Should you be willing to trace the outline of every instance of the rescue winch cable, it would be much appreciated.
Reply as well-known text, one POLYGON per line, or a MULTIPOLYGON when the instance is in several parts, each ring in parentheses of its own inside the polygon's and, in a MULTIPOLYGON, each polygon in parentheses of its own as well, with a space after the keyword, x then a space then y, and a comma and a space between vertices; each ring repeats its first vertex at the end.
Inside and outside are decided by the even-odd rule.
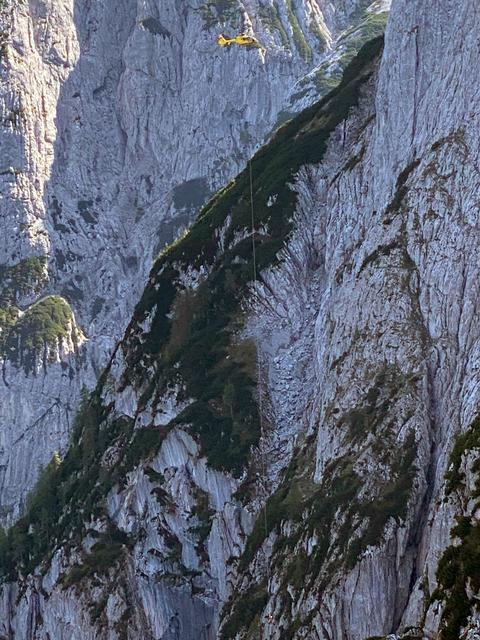
MULTIPOLYGON (((263 416, 263 401, 260 376, 261 376, 261 365, 259 351, 257 348, 257 374, 258 396, 258 408, 259 412, 261 441, 260 452, 262 470, 265 493, 263 511, 265 534, 265 541, 268 537, 267 493, 266 487, 267 477, 267 469, 266 458, 264 449, 265 443, 265 434, 263 416)), ((251 216, 252 240, 253 274, 253 279, 255 290, 257 283, 257 263, 255 237, 256 228, 253 185, 252 163, 250 158, 249 165, 250 198, 251 216)), ((267 591, 269 590, 270 576, 270 565, 268 557, 266 562, 267 582, 267 591)))

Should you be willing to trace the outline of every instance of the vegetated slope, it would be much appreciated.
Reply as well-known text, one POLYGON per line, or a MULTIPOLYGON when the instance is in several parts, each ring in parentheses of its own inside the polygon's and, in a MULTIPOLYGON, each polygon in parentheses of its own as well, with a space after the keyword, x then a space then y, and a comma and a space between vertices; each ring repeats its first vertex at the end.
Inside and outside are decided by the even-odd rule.
MULTIPOLYGON (((71 607, 84 637, 100 631, 114 638, 119 618, 133 638, 146 617, 151 627, 171 624, 171 608, 184 618, 182 637, 198 637, 199 629, 215 628, 219 606, 230 588, 223 576, 228 558, 240 554, 245 531, 251 529, 252 508, 243 509, 240 496, 247 506, 258 490, 244 473, 252 464, 251 449, 259 444, 260 427, 256 397, 256 345, 241 333, 249 314, 246 304, 253 290, 252 240, 256 247, 257 272, 264 274, 263 287, 269 287, 267 272, 281 266, 286 254, 280 251, 295 235, 295 216, 299 197, 294 184, 301 165, 321 162, 333 134, 359 102, 362 88, 370 82, 383 42, 381 38, 367 44, 348 68, 338 89, 282 127, 271 142, 252 159, 250 166, 208 204, 187 234, 163 252, 154 265, 146 289, 124 337, 92 396, 85 398, 66 457, 51 461, 30 499, 26 514, 7 533, 1 546, 3 577, 18 584, 5 590, 27 589, 26 610, 40 597, 43 621, 36 632, 63 633, 56 606, 74 590, 81 596, 71 607), (164 595, 164 607, 157 611, 147 609, 148 602, 130 601, 130 593, 143 590, 164 595), (139 500, 157 513, 154 519, 138 515, 125 527, 122 517, 139 500), (40 566, 51 594, 48 601, 29 574, 40 566), (219 550, 222 525, 238 540, 235 547, 219 550), (157 565, 149 577, 139 570, 147 555, 157 565), (111 615, 109 597, 118 598, 118 617, 111 615), (255 233, 252 237, 250 187, 253 193, 255 233), (90 617, 84 618, 94 595, 97 603, 90 617), (166 465, 164 458, 172 455, 179 463, 166 465), (131 495, 139 490, 143 493, 131 504, 131 495), (132 561, 137 568, 134 577, 128 569, 132 561), (243 480, 247 481, 238 497, 234 497, 243 480), (147 581, 139 585, 139 574, 147 581), (182 460, 184 446, 189 454, 182 460)), ((21 633, 24 608, 9 609, 5 617, 21 633)))
MULTIPOLYGON (((232 178, 290 110, 313 102, 330 87, 314 87, 294 106, 285 107, 293 85, 329 57, 328 78, 337 83, 347 60, 370 35, 369 25, 387 14, 388 2, 261 1, 246 2, 155 0, 146 4, 120 0, 83 1, 51 0, 35 4, 5 0, 0 6, 0 60, 2 116, 0 126, 3 239, 0 245, 0 289, 9 289, 8 299, 0 294, 0 357, 5 368, 0 392, 0 421, 5 435, 0 453, 0 522, 9 525, 18 518, 39 471, 57 450, 65 453, 82 387, 92 389, 127 326, 157 252, 188 224, 214 192, 232 178), (41 348, 17 353, 18 340, 10 340, 7 352, 1 346, 18 318, 31 304, 53 294, 67 302, 88 340, 69 341, 69 348, 54 349, 44 358, 42 336, 31 338, 41 348), (215 43, 219 31, 233 33, 245 30, 257 35, 269 52, 236 47, 224 51, 215 43)), ((29 332, 35 333, 39 325, 29 323, 29 332)))
POLYGON ((261 281, 253 287, 249 169, 208 205, 188 235, 159 257, 135 316, 94 393, 85 399, 70 452, 63 461, 55 456, 25 518, 3 540, 2 634, 22 637, 95 638, 270 639, 461 638, 478 636, 477 550, 479 359, 480 350, 479 177, 480 96, 477 84, 479 16, 474 3, 395 0, 380 62, 380 41, 363 50, 336 92, 289 124, 252 162, 255 225, 261 281), (256 412, 261 397, 262 425, 256 412), (266 520, 261 509, 267 496, 266 520))

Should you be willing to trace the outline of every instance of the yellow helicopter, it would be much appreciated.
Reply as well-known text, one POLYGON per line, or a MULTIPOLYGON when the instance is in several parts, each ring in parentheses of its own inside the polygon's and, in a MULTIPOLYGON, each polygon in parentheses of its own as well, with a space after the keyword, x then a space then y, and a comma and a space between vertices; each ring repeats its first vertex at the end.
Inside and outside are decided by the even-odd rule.
POLYGON ((227 37, 223 34, 219 34, 217 41, 218 44, 223 47, 229 46, 233 44, 236 44, 241 46, 254 47, 264 50, 266 50, 255 37, 243 33, 231 38, 227 37))

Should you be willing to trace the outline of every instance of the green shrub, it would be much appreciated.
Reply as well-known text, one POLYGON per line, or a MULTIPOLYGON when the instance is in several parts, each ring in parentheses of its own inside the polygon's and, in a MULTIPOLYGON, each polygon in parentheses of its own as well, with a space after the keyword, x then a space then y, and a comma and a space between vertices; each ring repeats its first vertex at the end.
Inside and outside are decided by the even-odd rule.
POLYGON ((110 473, 102 467, 102 457, 108 445, 116 442, 119 447, 120 462, 128 470, 130 462, 126 455, 133 431, 131 421, 118 419, 109 424, 105 423, 107 413, 95 395, 90 399, 84 394, 79 413, 75 422, 71 445, 63 461, 59 463, 57 454, 43 470, 35 488, 29 496, 24 516, 13 525, 4 536, 0 536, 0 576, 13 579, 18 573, 27 574, 42 563, 48 562, 57 545, 74 544, 85 532, 85 523, 94 515, 106 517, 104 498, 119 477, 114 473, 110 473))
POLYGON ((110 523, 107 532, 100 534, 100 538, 92 547, 89 553, 83 554, 82 564, 77 564, 73 566, 62 580, 62 585, 64 589, 80 582, 84 579, 107 574, 118 562, 125 552, 132 544, 130 537, 110 523))
POLYGON ((447 495, 460 488, 464 482, 464 473, 460 471, 463 456, 467 453, 473 450, 480 450, 480 417, 477 417, 466 432, 457 437, 450 458, 449 470, 446 475, 446 491, 447 495))
POLYGON ((28 372, 34 368, 37 356, 42 353, 47 345, 56 345, 60 339, 65 338, 72 329, 74 319, 72 311, 68 303, 62 298, 58 296, 48 296, 29 307, 17 320, 10 329, 5 342, 5 348, 6 356, 17 365, 23 365, 28 372))
MULTIPOLYGON (((240 631, 252 631, 256 621, 258 622, 260 616, 268 601, 268 595, 266 582, 262 582, 261 584, 255 585, 239 596, 229 607, 228 603, 225 611, 228 612, 228 621, 222 626, 220 636, 221 640, 233 640, 240 631)), ((257 629, 257 637, 260 637, 257 629)))
POLYGON ((0 266, 0 354, 4 357, 9 354, 14 357, 16 356, 16 348, 10 344, 8 353, 6 349, 9 335, 20 317, 21 313, 17 305, 21 296, 39 292, 48 279, 46 257, 30 257, 12 266, 0 266))

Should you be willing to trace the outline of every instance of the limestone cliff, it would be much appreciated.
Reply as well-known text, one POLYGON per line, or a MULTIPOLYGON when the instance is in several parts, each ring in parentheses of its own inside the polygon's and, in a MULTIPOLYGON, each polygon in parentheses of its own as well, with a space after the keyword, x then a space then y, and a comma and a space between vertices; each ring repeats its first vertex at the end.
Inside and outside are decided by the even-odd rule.
POLYGON ((280 121, 337 82, 342 69, 364 40, 383 27, 389 2, 303 0, 274 2, 224 0, 216 2, 172 0, 103 0, 93 3, 83 0, 2 0, 0 7, 1 35, 1 198, 2 240, 0 250, 0 287, 10 273, 20 275, 0 305, 0 332, 6 334, 20 311, 47 294, 63 297, 70 305, 86 337, 80 353, 63 358, 61 366, 33 372, 11 367, 0 389, 0 519, 7 524, 17 518, 41 466, 48 463, 55 449, 65 453, 81 389, 94 387, 141 294, 155 254, 185 227, 209 196, 234 176, 280 121), (265 54, 258 50, 220 50, 215 41, 219 31, 255 33, 267 49, 265 54))
MULTIPOLYGON (((4 580, 0 610, 0 638, 124 638, 250 640, 474 639, 480 637, 478 558, 479 344, 479 157, 480 95, 476 78, 479 54, 480 12, 470 0, 394 0, 385 38, 372 39, 346 69, 340 86, 285 124, 234 179, 208 202, 189 231, 157 256, 142 295, 93 392, 84 394, 67 454, 54 457, 44 471, 23 515, 0 542, 0 563, 4 580)), ((212 4, 204 6, 202 21, 218 17, 212 4)), ((232 3, 222 2, 216 8, 227 12, 232 3)))

